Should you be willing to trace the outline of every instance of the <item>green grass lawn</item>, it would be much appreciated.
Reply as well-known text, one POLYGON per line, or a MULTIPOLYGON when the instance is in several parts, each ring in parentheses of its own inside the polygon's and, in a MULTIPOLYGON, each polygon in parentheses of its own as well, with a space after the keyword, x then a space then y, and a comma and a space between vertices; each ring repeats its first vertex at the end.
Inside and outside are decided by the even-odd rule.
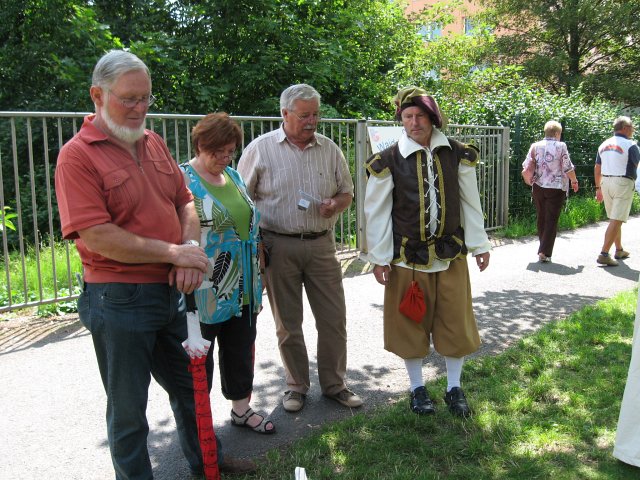
MULTIPOLYGON (((437 415, 424 417, 413 414, 408 408, 408 396, 399 399, 395 405, 381 407, 340 422, 326 425, 321 431, 296 442, 285 450, 270 451, 261 463, 255 479, 290 479, 296 466, 306 467, 309 480, 332 479, 372 480, 377 479, 411 480, 420 479, 640 479, 640 469, 618 462, 611 454, 630 357, 637 292, 633 290, 585 308, 564 320, 550 324, 499 355, 478 358, 466 362, 463 381, 475 413, 468 421, 452 417, 439 400, 437 415)), ((444 378, 426 385, 433 392, 441 392, 447 383, 444 378)))

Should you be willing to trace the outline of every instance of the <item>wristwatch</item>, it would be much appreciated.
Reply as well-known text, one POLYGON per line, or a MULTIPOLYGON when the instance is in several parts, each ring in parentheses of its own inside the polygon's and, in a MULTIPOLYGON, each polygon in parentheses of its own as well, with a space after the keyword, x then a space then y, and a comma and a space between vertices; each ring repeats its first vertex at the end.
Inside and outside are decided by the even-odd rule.
POLYGON ((191 239, 183 242, 183 245, 189 245, 200 246, 200 243, 196 240, 191 239))

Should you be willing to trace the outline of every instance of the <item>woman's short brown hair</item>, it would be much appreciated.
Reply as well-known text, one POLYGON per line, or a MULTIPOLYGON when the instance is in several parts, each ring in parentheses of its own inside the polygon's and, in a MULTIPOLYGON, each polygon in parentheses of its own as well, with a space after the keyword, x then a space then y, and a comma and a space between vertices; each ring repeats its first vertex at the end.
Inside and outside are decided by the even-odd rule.
POLYGON ((243 136, 241 127, 224 112, 210 113, 200 120, 193 128, 191 134, 192 145, 197 156, 202 151, 209 153, 214 153, 214 151, 223 147, 231 143, 235 143, 237 147, 241 145, 243 136))

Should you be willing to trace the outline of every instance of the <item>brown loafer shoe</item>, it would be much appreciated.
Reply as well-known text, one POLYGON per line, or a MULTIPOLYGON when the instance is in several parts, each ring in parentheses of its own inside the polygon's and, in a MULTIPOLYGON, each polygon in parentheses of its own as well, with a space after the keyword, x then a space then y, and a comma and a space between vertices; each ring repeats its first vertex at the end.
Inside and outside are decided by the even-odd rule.
POLYGON ((363 405, 363 401, 358 395, 346 388, 333 395, 327 394, 322 394, 326 397, 336 401, 341 404, 347 407, 351 408, 355 408, 359 407, 363 405))
POLYGON ((224 455, 223 462, 218 464, 219 470, 220 472, 228 474, 247 474, 255 472, 257 470, 257 466, 254 461, 248 459, 244 459, 233 457, 228 455, 224 455))
POLYGON ((283 400, 283 405, 284 409, 288 412, 296 412, 301 410, 304 406, 306 398, 306 395, 299 392, 293 391, 286 391, 283 400))

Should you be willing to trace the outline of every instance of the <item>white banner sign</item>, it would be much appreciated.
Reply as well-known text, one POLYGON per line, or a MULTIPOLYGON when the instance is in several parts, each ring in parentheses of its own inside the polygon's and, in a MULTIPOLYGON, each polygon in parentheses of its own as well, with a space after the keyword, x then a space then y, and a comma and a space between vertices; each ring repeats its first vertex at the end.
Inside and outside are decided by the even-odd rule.
POLYGON ((381 151, 397 142, 401 136, 404 129, 400 126, 385 126, 383 127, 368 127, 368 131, 369 135, 372 152, 375 153, 381 151))

